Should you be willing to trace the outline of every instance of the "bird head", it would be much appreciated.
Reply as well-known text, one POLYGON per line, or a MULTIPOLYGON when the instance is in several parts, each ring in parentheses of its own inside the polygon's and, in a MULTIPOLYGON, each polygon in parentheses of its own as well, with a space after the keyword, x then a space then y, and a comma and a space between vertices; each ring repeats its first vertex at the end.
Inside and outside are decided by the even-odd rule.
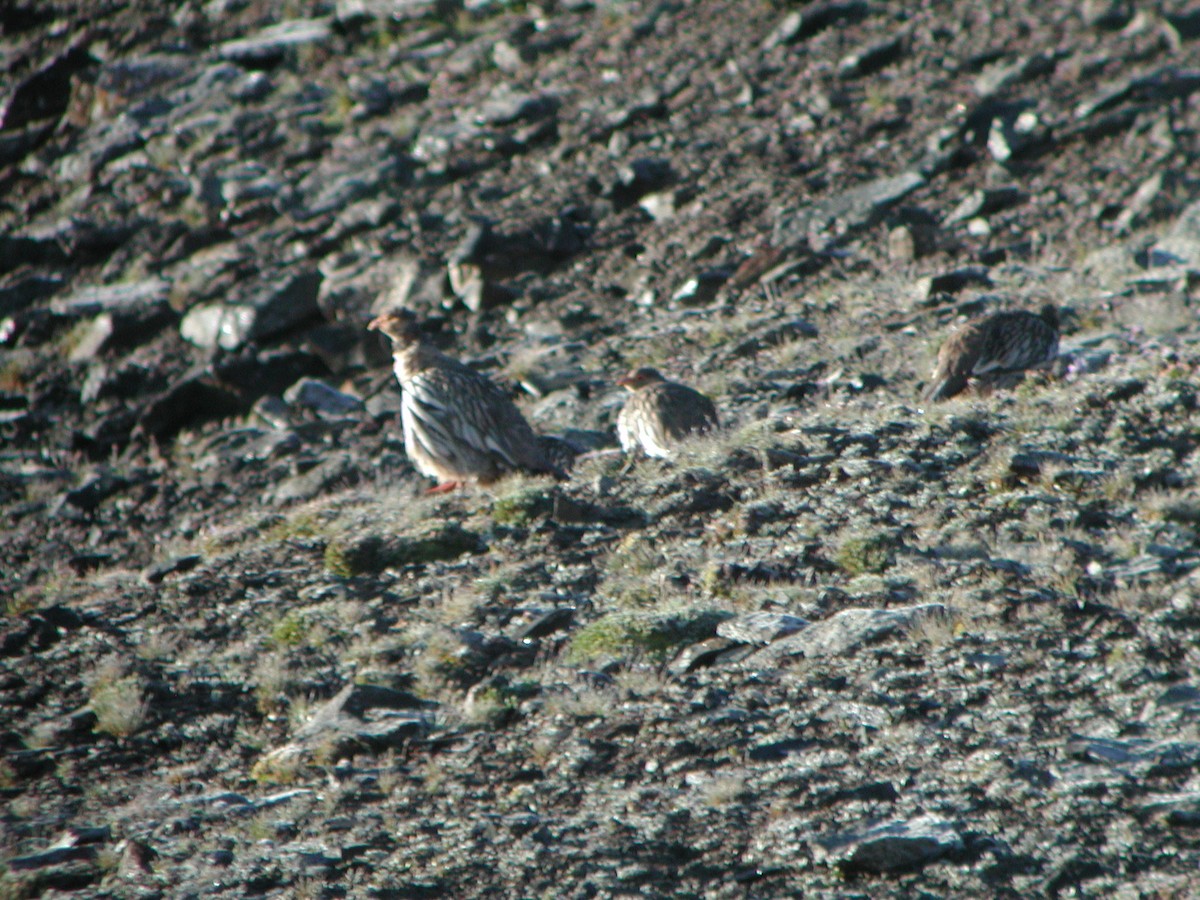
POLYGON ((644 366, 632 370, 626 375, 618 379, 616 383, 633 391, 650 384, 666 381, 664 377, 656 368, 644 366))
POLYGON ((1060 327, 1060 316, 1058 307, 1052 303, 1046 303, 1041 308, 1039 312, 1040 318, 1057 331, 1060 327))
POLYGON ((407 347, 419 343, 422 338, 419 322, 416 315, 408 309, 400 309, 377 316, 369 323, 368 328, 382 332, 392 340, 398 347, 407 347))

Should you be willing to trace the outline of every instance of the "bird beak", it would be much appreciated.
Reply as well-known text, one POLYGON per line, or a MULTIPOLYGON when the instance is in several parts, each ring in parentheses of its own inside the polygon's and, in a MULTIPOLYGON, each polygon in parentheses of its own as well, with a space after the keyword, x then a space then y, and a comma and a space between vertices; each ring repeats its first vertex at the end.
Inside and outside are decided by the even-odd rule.
POLYGON ((615 385, 623 387, 631 387, 633 381, 627 376, 622 376, 615 381, 615 385))
POLYGON ((384 317, 385 316, 381 315, 375 318, 368 324, 367 328, 370 330, 382 330, 384 317))

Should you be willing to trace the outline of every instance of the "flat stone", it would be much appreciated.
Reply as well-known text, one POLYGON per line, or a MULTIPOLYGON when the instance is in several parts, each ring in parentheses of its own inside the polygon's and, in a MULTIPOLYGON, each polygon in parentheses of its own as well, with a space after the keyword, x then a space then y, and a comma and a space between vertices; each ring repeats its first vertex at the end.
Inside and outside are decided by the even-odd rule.
POLYGON ((108 499, 129 487, 131 483, 129 479, 106 470, 102 470, 88 479, 79 487, 69 491, 64 496, 65 502, 85 513, 93 512, 108 499))
POLYGON ((309 19, 295 19, 269 26, 248 37, 227 41, 218 47, 217 52, 222 58, 244 65, 262 66, 278 59, 288 50, 308 44, 324 42, 332 35, 332 17, 322 17, 309 19))
POLYGON ((86 287, 50 304, 51 311, 58 313, 82 315, 148 306, 168 302, 171 284, 159 278, 149 278, 131 283, 86 287))
POLYGON ((778 46, 792 44, 807 39, 820 31, 837 24, 858 21, 867 15, 868 5, 858 0, 851 0, 851 2, 818 2, 810 3, 801 10, 790 13, 784 17, 764 42, 763 49, 768 50, 778 46))
POLYGON ((1166 66, 1147 73, 1133 75, 1107 85, 1077 106, 1074 113, 1076 119, 1085 119, 1123 103, 1137 101, 1164 103, 1190 94, 1200 89, 1200 69, 1166 66))
POLYGON ((1000 187, 976 190, 966 197, 945 219, 945 224, 955 224, 990 215, 1019 203, 1025 198, 1024 193, 1014 184, 1000 187))
POLYGON ((12 315, 23 311, 60 290, 64 282, 60 276, 35 274, 20 279, 12 283, 0 287, 0 317, 12 315))
POLYGON ((842 58, 838 65, 838 74, 844 78, 854 78, 869 75, 880 70, 902 58, 908 39, 906 34, 898 34, 853 51, 842 58))
POLYGON ((1184 741, 1159 741, 1148 739, 1117 739, 1076 736, 1069 741, 1066 748, 1068 754, 1075 758, 1120 769, 1140 778, 1166 777, 1188 772, 1200 764, 1200 743, 1184 741))
POLYGON ((987 288, 993 284, 989 269, 983 266, 969 266, 918 279, 914 287, 914 296, 919 303, 940 299, 942 295, 959 293, 969 287, 987 288))
POLYGON ((685 306, 708 306, 715 300, 722 285, 728 280, 729 272, 724 269, 710 269, 702 272, 686 281, 674 291, 671 298, 673 303, 685 306))
POLYGON ((963 848, 964 844, 958 825, 930 814, 905 821, 882 823, 858 832, 849 832, 813 841, 812 847, 815 861, 839 865, 843 870, 878 874, 891 871, 912 869, 931 862, 947 854, 963 848))
POLYGON ((284 481, 270 493, 271 502, 282 504, 304 501, 318 496, 330 490, 335 486, 347 486, 357 483, 362 477, 362 467, 347 454, 338 452, 327 456, 317 465, 284 481))
POLYGON ((853 608, 843 610, 827 619, 813 623, 806 628, 790 636, 780 639, 746 659, 749 665, 775 665, 788 657, 800 656, 811 658, 854 653, 864 646, 899 636, 927 619, 945 615, 947 610, 943 604, 924 604, 915 606, 891 609, 853 608))
POLYGON ((1196 200, 1187 206, 1164 237, 1158 241, 1152 249, 1165 262, 1169 260, 1184 264, 1193 269, 1200 269, 1200 200, 1196 200))
POLYGON ((277 336, 320 314, 317 302, 322 276, 318 270, 310 269, 295 274, 278 287, 265 286, 245 301, 237 303, 218 302, 197 307, 185 316, 180 326, 181 335, 191 343, 206 349, 218 347, 228 350, 236 350, 248 343, 266 340, 277 336))
POLYGON ((874 222, 888 209, 904 197, 922 186, 926 179, 919 172, 906 172, 899 175, 877 179, 823 200, 784 214, 776 223, 771 245, 778 247, 801 247, 810 246, 814 249, 823 249, 848 233, 864 227, 874 222))
POLYGON ((717 625, 716 631, 719 636, 744 643, 767 644, 802 630, 810 624, 808 620, 799 617, 781 613, 757 612, 726 619, 717 625))
POLYGON ((265 754, 254 767, 255 776, 270 782, 277 771, 293 771, 297 763, 311 761, 315 753, 338 755, 366 750, 380 752, 401 747, 409 741, 426 733, 433 723, 423 701, 409 693, 378 685, 350 683, 301 725, 287 744, 265 754))
POLYGON ((202 562, 202 556, 198 554, 188 554, 186 555, 178 556, 160 563, 154 564, 143 571, 143 576, 150 584, 158 584, 170 575, 190 571, 202 562))
POLYGON ((340 418, 366 409, 361 398, 336 390, 318 379, 304 378, 297 382, 284 393, 283 399, 291 404, 311 409, 324 417, 340 418))
POLYGON ((507 84, 501 83, 490 93, 481 106, 474 111, 474 119, 481 124, 497 126, 509 125, 519 121, 531 121, 553 116, 561 104, 561 100, 552 93, 527 93, 514 90, 507 84))
POLYGON ((993 159, 1002 164, 1037 153, 1044 149, 1051 142, 1049 133, 1034 110, 1014 107, 1003 115, 993 118, 988 133, 987 148, 993 159))

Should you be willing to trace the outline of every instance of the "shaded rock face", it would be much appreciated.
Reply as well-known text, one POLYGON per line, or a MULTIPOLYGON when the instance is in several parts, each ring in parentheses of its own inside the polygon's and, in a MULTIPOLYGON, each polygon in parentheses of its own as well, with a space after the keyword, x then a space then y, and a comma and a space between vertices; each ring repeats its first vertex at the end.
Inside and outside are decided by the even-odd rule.
POLYGON ((606 3, 390 2, 55 4, 23 1, 0 10, 0 567, 0 753, 5 896, 266 895, 417 897, 1192 896, 1200 766, 1198 417, 1200 241, 1200 27, 1194 5, 939 3, 606 3), (570 480, 512 476, 488 488, 431 496, 405 454, 389 350, 365 323, 398 304, 416 310, 436 345, 505 386, 570 480), (1059 355, 1041 370, 926 408, 920 400, 941 342, 965 321, 1048 304, 1061 310, 1059 355), (621 374, 648 365, 714 399, 723 427, 664 459, 627 459, 615 449, 621 374))

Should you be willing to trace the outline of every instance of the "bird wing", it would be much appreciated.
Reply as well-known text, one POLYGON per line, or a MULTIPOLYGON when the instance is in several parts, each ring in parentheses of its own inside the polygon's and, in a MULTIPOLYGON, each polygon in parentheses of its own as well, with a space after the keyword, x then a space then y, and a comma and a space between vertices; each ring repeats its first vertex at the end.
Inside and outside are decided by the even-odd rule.
POLYGON ((427 369, 411 380, 413 390, 431 420, 437 419, 441 429, 452 433, 465 445, 491 459, 504 470, 520 468, 549 472, 555 471, 545 457, 530 426, 508 395, 485 375, 449 357, 444 357, 440 365, 427 369))
POLYGON ((673 382, 664 382, 650 386, 642 393, 653 406, 654 414, 668 440, 677 441, 689 435, 705 433, 719 426, 715 406, 709 398, 689 387, 673 382))
POLYGON ((1053 358, 1057 351, 1058 338, 1056 332, 1039 316, 1024 311, 999 314, 988 321, 983 347, 978 360, 972 369, 972 374, 978 375, 997 370, 1018 370, 1037 365, 1053 358))

